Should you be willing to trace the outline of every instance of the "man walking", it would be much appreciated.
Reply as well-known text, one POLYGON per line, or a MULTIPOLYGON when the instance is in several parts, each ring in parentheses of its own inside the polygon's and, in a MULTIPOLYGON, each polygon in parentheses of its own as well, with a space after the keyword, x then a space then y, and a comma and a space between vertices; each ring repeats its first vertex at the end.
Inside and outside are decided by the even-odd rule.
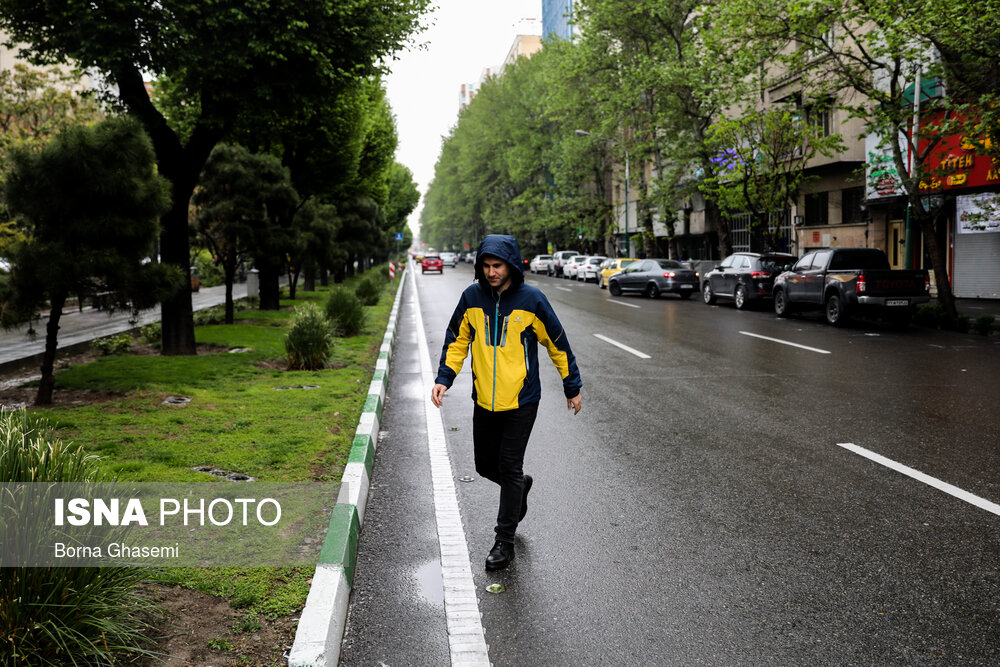
POLYGON ((513 236, 487 235, 476 253, 475 282, 464 291, 449 323, 436 380, 430 399, 440 409, 445 393, 459 373, 471 346, 473 379, 473 439, 477 474, 500 485, 500 499, 496 528, 496 542, 486 559, 486 570, 504 569, 514 558, 514 537, 517 526, 527 513, 527 498, 533 479, 523 474, 524 453, 536 415, 540 395, 537 344, 544 346, 561 377, 568 408, 576 414, 582 409, 580 374, 562 326, 543 293, 536 288, 525 285, 520 250, 513 236))

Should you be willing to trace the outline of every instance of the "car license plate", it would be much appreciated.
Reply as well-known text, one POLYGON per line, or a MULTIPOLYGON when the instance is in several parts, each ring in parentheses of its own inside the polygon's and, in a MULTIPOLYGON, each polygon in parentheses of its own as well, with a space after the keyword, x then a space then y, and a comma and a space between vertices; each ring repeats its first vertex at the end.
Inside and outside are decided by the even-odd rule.
POLYGON ((909 304, 908 299, 886 299, 886 306, 908 306, 909 304))
POLYGON ((687 284, 684 284, 680 285, 681 290, 686 289, 693 289, 693 285, 687 284))

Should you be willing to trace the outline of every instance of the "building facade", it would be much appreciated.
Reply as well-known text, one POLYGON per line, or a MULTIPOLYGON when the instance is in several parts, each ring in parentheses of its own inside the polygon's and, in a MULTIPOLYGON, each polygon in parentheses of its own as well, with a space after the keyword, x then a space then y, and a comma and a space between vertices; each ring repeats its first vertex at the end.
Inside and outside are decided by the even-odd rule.
POLYGON ((573 0, 542 0, 542 35, 545 40, 556 38, 567 40, 573 40, 573 27, 571 21, 571 16, 573 9, 573 0))

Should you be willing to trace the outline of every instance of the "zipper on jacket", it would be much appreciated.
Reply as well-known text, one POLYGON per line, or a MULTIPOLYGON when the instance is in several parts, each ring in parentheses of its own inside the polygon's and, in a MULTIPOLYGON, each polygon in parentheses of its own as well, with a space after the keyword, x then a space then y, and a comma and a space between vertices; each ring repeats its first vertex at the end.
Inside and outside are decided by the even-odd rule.
POLYGON ((497 294, 497 298, 495 308, 495 320, 496 326, 494 327, 493 338, 493 347, 494 351, 493 360, 493 380, 491 410, 495 412, 496 382, 497 346, 498 341, 499 319, 499 308, 500 294, 497 294))

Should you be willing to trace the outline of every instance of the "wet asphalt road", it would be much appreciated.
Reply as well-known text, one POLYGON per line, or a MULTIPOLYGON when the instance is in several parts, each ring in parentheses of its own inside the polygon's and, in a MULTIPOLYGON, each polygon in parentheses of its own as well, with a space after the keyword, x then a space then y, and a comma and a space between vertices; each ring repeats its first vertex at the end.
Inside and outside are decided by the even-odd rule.
MULTIPOLYGON (((1000 516, 839 447, 850 442, 995 503, 1000 502, 1000 417, 995 406, 1000 382, 1000 345, 980 337, 914 329, 902 332, 867 323, 834 330, 809 314, 783 322, 766 310, 743 312, 668 295, 654 301, 637 297, 611 298, 593 285, 532 275, 527 279, 545 291, 568 333, 584 379, 584 412, 568 414, 556 371, 542 358, 543 397, 524 466, 535 479, 528 516, 518 530, 517 559, 507 571, 486 574, 481 564, 493 541, 497 487, 475 476, 471 443, 471 375, 466 367, 448 394, 442 413, 455 477, 472 476, 475 481, 458 484, 459 501, 491 660, 495 665, 663 664, 752 665, 942 664, 983 665, 1000 663, 1000 516), (607 337, 650 356, 644 360, 595 336, 607 337), (494 581, 507 587, 499 596, 485 591, 494 581)), ((426 399, 418 372, 410 294, 403 306, 342 659, 348 665, 448 664, 447 636, 443 617, 422 403, 426 399)), ((416 275, 428 343, 436 368, 445 325, 473 270, 468 264, 440 275, 416 275)))

